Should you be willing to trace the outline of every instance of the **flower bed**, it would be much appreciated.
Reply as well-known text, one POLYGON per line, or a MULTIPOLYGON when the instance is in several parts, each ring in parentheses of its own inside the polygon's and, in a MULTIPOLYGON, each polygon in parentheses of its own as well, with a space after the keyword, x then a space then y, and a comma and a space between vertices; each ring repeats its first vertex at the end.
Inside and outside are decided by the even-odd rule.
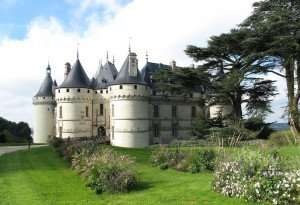
POLYGON ((225 159, 217 165, 214 176, 213 189, 227 196, 234 197, 243 198, 249 201, 262 202, 268 202, 275 205, 278 204, 287 205, 299 203, 300 185, 300 169, 288 169, 284 159, 280 157, 277 153, 273 154, 268 154, 255 151, 245 151, 236 158, 225 159))
POLYGON ((137 186, 137 175, 133 168, 134 161, 127 156, 118 154, 112 150, 107 148, 103 149, 92 141, 70 140, 64 141, 60 139, 54 139, 52 142, 53 147, 57 150, 59 154, 71 163, 71 167, 79 174, 84 178, 88 187, 89 187, 97 193, 108 192, 127 192, 131 190, 137 186))
POLYGON ((173 168, 179 171, 189 172, 196 173, 204 171, 213 171, 215 166, 216 158, 217 155, 215 151, 211 149, 195 150, 182 150, 178 147, 174 149, 162 146, 159 148, 154 150, 151 156, 151 163, 155 166, 157 166, 163 169, 173 168))

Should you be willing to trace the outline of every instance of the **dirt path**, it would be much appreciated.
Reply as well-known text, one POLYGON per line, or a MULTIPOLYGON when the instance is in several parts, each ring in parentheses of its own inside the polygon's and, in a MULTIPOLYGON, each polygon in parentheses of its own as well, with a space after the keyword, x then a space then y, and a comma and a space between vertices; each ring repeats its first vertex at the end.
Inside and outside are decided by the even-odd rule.
MULTIPOLYGON (((28 149, 28 146, 26 145, 24 146, 0 146, 0 156, 6 153, 14 152, 20 150, 28 149)), ((32 148, 36 147, 47 146, 45 145, 33 145, 31 146, 32 148)))

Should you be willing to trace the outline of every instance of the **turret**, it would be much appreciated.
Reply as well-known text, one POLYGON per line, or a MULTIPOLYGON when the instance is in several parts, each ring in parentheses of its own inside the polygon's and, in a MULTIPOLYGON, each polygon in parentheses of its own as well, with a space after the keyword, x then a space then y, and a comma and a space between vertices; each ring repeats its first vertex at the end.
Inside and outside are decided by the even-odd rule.
POLYGON ((49 65, 46 69, 46 76, 40 87, 39 91, 37 93, 33 98, 34 112, 34 128, 33 139, 34 143, 47 143, 49 138, 53 136, 55 136, 55 130, 54 115, 55 103, 53 89, 53 81, 51 75, 51 69, 49 65))
POLYGON ((89 137, 93 136, 92 119, 93 106, 92 102, 94 93, 93 89, 91 89, 91 83, 78 57, 72 68, 61 85, 55 90, 55 98, 57 103, 56 126, 57 131, 55 136, 62 138, 89 137))
POLYGON ((114 82, 110 84, 109 88, 110 98, 110 108, 111 118, 110 129, 111 133, 110 136, 111 144, 115 146, 126 147, 145 147, 149 145, 149 129, 150 125, 149 116, 149 102, 150 90, 147 85, 142 79, 141 75, 138 69, 138 64, 137 55, 130 51, 114 82))

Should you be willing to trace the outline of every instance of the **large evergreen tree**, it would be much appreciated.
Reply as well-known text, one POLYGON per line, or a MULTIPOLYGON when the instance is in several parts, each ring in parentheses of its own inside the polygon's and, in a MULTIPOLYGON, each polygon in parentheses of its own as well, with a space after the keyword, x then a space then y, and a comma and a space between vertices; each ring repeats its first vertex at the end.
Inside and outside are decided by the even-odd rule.
POLYGON ((300 96, 300 0, 263 0, 265 1, 258 2, 254 4, 254 13, 240 26, 249 30, 253 33, 256 33, 252 37, 248 39, 248 49, 250 49, 252 53, 265 56, 265 66, 260 69, 264 72, 272 72, 286 79, 288 102, 288 115, 289 123, 293 132, 297 134, 300 132, 299 117, 300 116, 298 107, 300 96))
POLYGON ((243 115, 242 108, 242 104, 245 103, 248 114, 259 113, 265 113, 270 111, 270 97, 274 96, 276 90, 271 80, 265 80, 258 74, 261 74, 262 61, 263 55, 250 53, 251 49, 248 49, 248 39, 253 33, 247 29, 235 29, 228 33, 211 37, 206 47, 187 46, 186 54, 202 64, 201 68, 207 72, 212 74, 212 90, 214 103, 230 103, 233 107, 233 118, 237 121, 241 120, 243 115))

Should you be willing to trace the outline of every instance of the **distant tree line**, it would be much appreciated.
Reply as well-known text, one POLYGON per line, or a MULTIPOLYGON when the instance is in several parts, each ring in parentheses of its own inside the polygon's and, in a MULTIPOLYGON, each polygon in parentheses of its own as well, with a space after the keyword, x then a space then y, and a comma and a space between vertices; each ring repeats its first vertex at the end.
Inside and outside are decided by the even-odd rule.
POLYGON ((16 143, 29 142, 27 141, 31 139, 31 130, 27 122, 20 122, 16 123, 16 122, 9 121, 1 117, 0 118, 0 143, 16 143))

